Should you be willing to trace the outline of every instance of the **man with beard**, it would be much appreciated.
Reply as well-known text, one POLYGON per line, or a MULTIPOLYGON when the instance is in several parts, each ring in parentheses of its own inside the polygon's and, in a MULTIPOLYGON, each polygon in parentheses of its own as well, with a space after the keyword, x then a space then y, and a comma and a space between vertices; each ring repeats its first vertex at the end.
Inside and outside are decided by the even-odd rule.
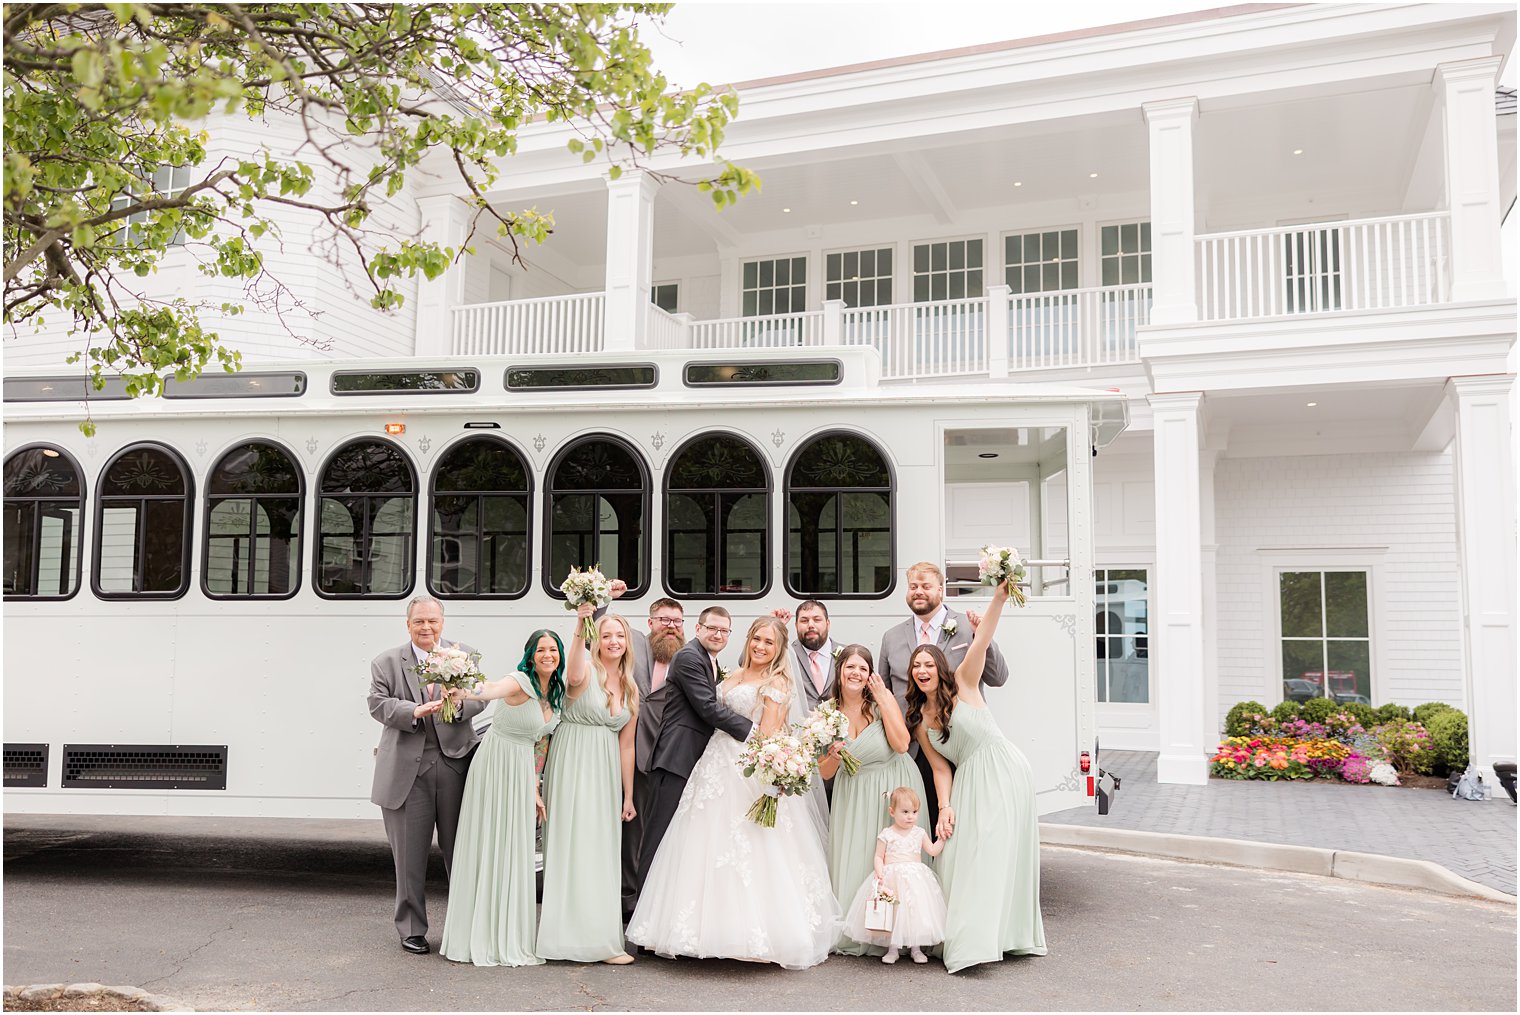
POLYGON ((806 692, 808 710, 815 708, 824 697, 832 681, 835 646, 830 637, 830 619, 825 605, 815 600, 807 600, 798 607, 795 620, 796 639, 793 645, 794 661, 806 692))
POLYGON ((683 608, 679 602, 667 597, 652 602, 649 613, 647 638, 634 637, 631 647, 635 661, 635 679, 639 688, 640 702, 635 738, 634 805, 639 815, 622 826, 622 904, 625 920, 633 913, 640 887, 638 876, 643 819, 648 803, 649 766, 663 711, 665 682, 670 662, 685 642, 683 608))
MULTIPOLYGON (((906 696, 910 678, 908 663, 913 650, 920 644, 935 645, 943 652, 953 673, 964 658, 973 638, 974 620, 943 604, 943 577, 939 567, 929 562, 920 562, 908 567, 906 601, 913 615, 902 623, 889 628, 884 635, 876 662, 883 680, 897 698, 905 713, 907 709, 906 696)), ((1009 674, 1007 663, 994 643, 989 646, 981 680, 982 688, 1004 686, 1009 674)), ((909 748, 924 775, 926 788, 934 785, 932 772, 915 743, 909 748)), ((936 827, 938 811, 936 795, 931 790, 927 798, 928 827, 936 827)))

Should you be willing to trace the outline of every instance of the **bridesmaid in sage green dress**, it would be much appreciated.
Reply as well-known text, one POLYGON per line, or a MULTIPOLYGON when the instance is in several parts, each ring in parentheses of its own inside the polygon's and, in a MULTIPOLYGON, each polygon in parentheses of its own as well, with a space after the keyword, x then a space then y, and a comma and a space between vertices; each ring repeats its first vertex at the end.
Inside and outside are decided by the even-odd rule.
POLYGON ((514 966, 542 964, 534 951, 535 884, 534 831, 545 805, 538 793, 534 757, 534 743, 554 729, 559 720, 541 684, 558 691, 561 653, 557 635, 541 630, 528 639, 518 673, 483 685, 461 696, 473 700, 498 700, 489 729, 472 759, 463 798, 441 952, 448 959, 483 966, 514 966))
POLYGON ((624 618, 610 613, 598 621, 598 642, 594 657, 579 634, 579 624, 592 615, 591 604, 581 606, 567 664, 567 702, 552 741, 544 776, 544 801, 547 813, 544 837, 544 891, 536 951, 540 958, 621 965, 634 961, 625 949, 621 911, 621 823, 635 817, 632 796, 638 688, 634 678, 631 633, 624 618))
MULTIPOLYGON (((855 644, 843 648, 836 659, 834 681, 827 695, 850 720, 852 739, 836 746, 819 762, 820 776, 834 779, 829 829, 828 864, 832 888, 837 899, 850 900, 873 870, 877 837, 890 818, 887 797, 893 789, 905 785, 924 798, 922 775, 906 753, 911 740, 899 704, 874 669, 872 654, 866 646, 855 644), (854 776, 838 760, 842 749, 847 749, 860 765, 854 776)), ((846 955, 881 955, 885 949, 841 935, 833 950, 846 955)))
POLYGON ((938 835, 950 838, 937 866, 948 909, 941 955, 949 972, 1002 959, 1005 954, 1044 955, 1046 950, 1039 900, 1040 859, 1034 782, 1028 759, 1002 734, 980 693, 979 683, 986 652, 1008 597, 1006 586, 999 586, 966 654, 953 676, 942 652, 934 646, 920 645, 910 654, 907 722, 932 765, 939 800, 949 799, 951 806, 940 808, 938 835))

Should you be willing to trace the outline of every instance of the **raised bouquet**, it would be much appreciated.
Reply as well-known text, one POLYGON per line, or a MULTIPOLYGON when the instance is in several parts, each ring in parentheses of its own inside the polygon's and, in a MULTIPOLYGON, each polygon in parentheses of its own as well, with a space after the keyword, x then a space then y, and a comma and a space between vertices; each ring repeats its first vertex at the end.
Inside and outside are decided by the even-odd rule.
POLYGON ((424 684, 439 684, 443 702, 440 718, 445 722, 456 721, 458 710, 454 701, 447 693, 452 690, 471 690, 485 678, 478 667, 479 653, 470 653, 457 646, 441 647, 432 650, 423 662, 414 667, 414 672, 420 676, 424 684))
MULTIPOLYGON (((799 726, 801 736, 815 757, 822 758, 833 744, 848 739, 850 731, 849 718, 831 702, 827 701, 821 703, 807 715, 799 726)), ((847 773, 852 776, 858 772, 860 765, 858 760, 847 748, 839 753, 839 761, 847 773)))
MULTIPOLYGON (((590 603, 596 608, 606 607, 612 602, 612 583, 599 569, 599 564, 584 570, 573 568, 558 589, 566 596, 566 609, 574 613, 582 603, 590 603)), ((595 642, 597 635, 596 623, 593 617, 586 617, 581 629, 581 638, 588 643, 595 642)))
POLYGON ((812 774, 817 765, 817 759, 807 743, 790 728, 784 728, 766 738, 755 732, 745 744, 737 761, 745 777, 758 777, 764 785, 764 791, 747 812, 747 817, 763 827, 775 827, 780 795, 803 795, 810 787, 812 774))
POLYGON ((995 587, 1006 582, 1010 598, 1020 607, 1027 603, 1026 595, 1018 583, 1025 578, 1026 572, 1022 558, 1014 548, 985 545, 981 549, 981 556, 978 562, 978 575, 982 584, 995 587))

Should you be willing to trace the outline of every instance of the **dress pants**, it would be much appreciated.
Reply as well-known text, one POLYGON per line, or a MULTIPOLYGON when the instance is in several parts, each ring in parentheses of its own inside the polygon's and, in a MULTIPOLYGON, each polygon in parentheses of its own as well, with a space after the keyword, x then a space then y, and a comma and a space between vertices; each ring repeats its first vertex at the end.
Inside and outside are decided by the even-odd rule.
POLYGON ((636 906, 642 882, 639 869, 642 843, 646 825, 646 812, 651 808, 650 773, 641 772, 635 769, 633 780, 635 819, 622 825, 622 911, 625 919, 630 916, 636 906))
POLYGON ((686 777, 657 768, 648 774, 648 809, 644 812, 644 829, 639 848, 638 881, 640 887, 647 882, 650 870, 659 846, 679 804, 687 782, 686 777))
POLYGON ((425 746, 419 772, 405 801, 398 808, 382 808, 383 823, 393 856, 396 881, 395 925, 400 937, 425 936, 428 929, 425 888, 428 862, 435 829, 447 872, 451 864, 469 758, 449 758, 430 743, 425 746))

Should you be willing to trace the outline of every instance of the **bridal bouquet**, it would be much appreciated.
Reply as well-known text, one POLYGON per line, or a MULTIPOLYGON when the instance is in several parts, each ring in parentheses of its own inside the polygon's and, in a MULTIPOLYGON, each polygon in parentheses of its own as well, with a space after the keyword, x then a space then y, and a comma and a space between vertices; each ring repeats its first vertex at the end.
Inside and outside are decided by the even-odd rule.
MULTIPOLYGON (((850 728, 848 717, 828 701, 821 703, 805 717, 799 728, 802 738, 814 756, 821 758, 834 743, 848 740, 850 728)), ((839 753, 840 764, 851 777, 858 772, 860 765, 856 757, 846 749, 839 753)))
POLYGON ((1019 606, 1025 605, 1027 600, 1024 592, 1017 583, 1025 578, 1026 572, 1022 558, 1014 548, 985 545, 981 548, 981 556, 978 562, 978 575, 982 584, 995 587, 1000 584, 1007 583, 1010 598, 1019 606))
POLYGON ((817 761, 808 744, 789 729, 784 729, 764 738, 757 732, 746 742, 737 762, 746 778, 757 776, 765 786, 764 791, 747 812, 747 817, 763 827, 775 827, 780 795, 801 795, 808 791, 817 761))
POLYGON ((440 717, 443 722, 454 722, 458 711, 454 701, 447 692, 453 690, 471 690, 485 678, 478 666, 479 653, 469 653, 457 646, 444 647, 440 646, 429 653, 424 662, 414 667, 414 672, 420 676, 424 684, 438 684, 444 699, 440 717))
MULTIPOLYGON (((612 583, 599 569, 599 564, 583 571, 573 567, 559 589, 566 597, 566 609, 574 613, 582 603, 590 603, 597 608, 607 607, 611 602, 612 583)), ((589 617, 584 620, 581 630, 582 639, 588 643, 596 641, 597 632, 595 619, 589 617)))

